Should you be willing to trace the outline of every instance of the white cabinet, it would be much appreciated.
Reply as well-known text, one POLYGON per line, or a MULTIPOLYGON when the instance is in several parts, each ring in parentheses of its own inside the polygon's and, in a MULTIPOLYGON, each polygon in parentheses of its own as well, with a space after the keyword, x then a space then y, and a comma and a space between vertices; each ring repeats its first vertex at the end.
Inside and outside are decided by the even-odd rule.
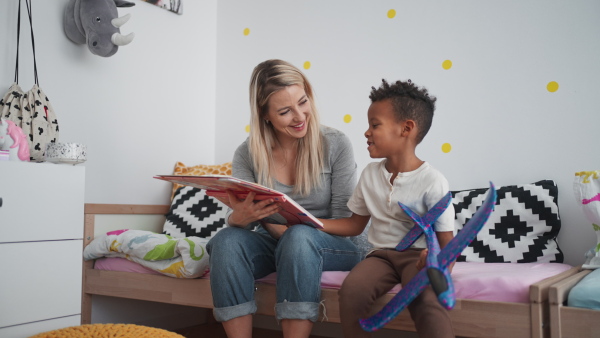
POLYGON ((53 164, 4 161, 0 163, 0 245, 0 337, 7 338, 13 337, 17 338, 26 337, 42 332, 69 326, 79 325, 81 312, 82 262, 85 167, 53 164))

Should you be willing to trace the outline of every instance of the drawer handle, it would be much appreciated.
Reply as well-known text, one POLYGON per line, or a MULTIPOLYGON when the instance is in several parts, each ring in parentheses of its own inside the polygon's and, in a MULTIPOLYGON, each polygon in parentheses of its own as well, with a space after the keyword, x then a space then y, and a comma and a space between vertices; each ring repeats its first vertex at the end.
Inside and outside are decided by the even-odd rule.
POLYGON ((0 207, 2 207, 2 198, 0 198, 0 207))

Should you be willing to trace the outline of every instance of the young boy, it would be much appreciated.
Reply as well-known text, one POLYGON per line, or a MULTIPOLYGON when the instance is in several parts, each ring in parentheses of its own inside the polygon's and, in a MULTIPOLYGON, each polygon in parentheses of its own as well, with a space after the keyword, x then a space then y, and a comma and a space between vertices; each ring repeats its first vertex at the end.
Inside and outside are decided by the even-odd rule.
MULTIPOLYGON (((398 283, 406 284, 425 266, 427 249, 424 235, 416 241, 412 247, 402 252, 395 251, 395 247, 415 224, 401 209, 397 202, 401 202, 422 216, 450 190, 445 177, 430 165, 417 157, 415 153, 416 146, 421 142, 431 126, 436 98, 429 96, 426 88, 420 88, 410 81, 390 84, 384 80, 378 90, 373 87, 370 96, 372 103, 368 111, 369 127, 365 134, 371 158, 383 158, 381 162, 370 163, 362 173, 358 185, 348 203, 348 207, 353 213, 350 218, 324 220, 324 232, 344 236, 360 235, 371 218, 371 226, 368 232, 368 239, 374 248, 363 261, 353 268, 340 289, 340 313, 344 337, 371 337, 359 326, 359 319, 369 317, 369 311, 375 300, 387 292, 398 283)), ((408 307, 420 337, 454 337, 451 321, 447 312, 439 303, 433 290, 429 285, 408 307)), ((434 227, 441 249, 454 237, 454 211, 451 205, 435 222, 434 227)))

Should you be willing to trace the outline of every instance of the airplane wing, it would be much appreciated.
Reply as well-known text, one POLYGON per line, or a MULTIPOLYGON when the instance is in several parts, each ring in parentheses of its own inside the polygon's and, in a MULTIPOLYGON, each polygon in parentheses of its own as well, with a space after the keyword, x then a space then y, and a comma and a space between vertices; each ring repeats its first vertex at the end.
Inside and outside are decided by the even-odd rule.
POLYGON ((440 267, 445 268, 458 257, 465 248, 474 240, 478 233, 488 220, 491 213, 494 209, 497 197, 497 192, 492 182, 490 182, 490 188, 485 200, 473 216, 450 242, 443 248, 438 256, 438 260, 440 267))

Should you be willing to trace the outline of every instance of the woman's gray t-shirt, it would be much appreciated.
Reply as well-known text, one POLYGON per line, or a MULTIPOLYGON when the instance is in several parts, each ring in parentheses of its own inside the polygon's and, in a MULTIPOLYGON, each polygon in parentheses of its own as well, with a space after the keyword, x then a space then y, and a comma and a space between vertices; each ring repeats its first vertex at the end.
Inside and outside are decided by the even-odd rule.
MULTIPOLYGON (((348 217, 352 214, 346 205, 357 183, 357 168, 351 143, 348 137, 343 133, 333 128, 322 126, 321 130, 324 140, 325 160, 321 178, 323 183, 320 187, 313 189, 309 195, 305 196, 298 195, 293 193, 293 186, 286 185, 274 180, 274 189, 286 194, 317 218, 337 218, 348 217)), ((249 150, 248 139, 236 149, 232 163, 232 176, 244 180, 257 183, 257 177, 249 150)), ((230 209, 225 220, 229 219, 230 209)))

